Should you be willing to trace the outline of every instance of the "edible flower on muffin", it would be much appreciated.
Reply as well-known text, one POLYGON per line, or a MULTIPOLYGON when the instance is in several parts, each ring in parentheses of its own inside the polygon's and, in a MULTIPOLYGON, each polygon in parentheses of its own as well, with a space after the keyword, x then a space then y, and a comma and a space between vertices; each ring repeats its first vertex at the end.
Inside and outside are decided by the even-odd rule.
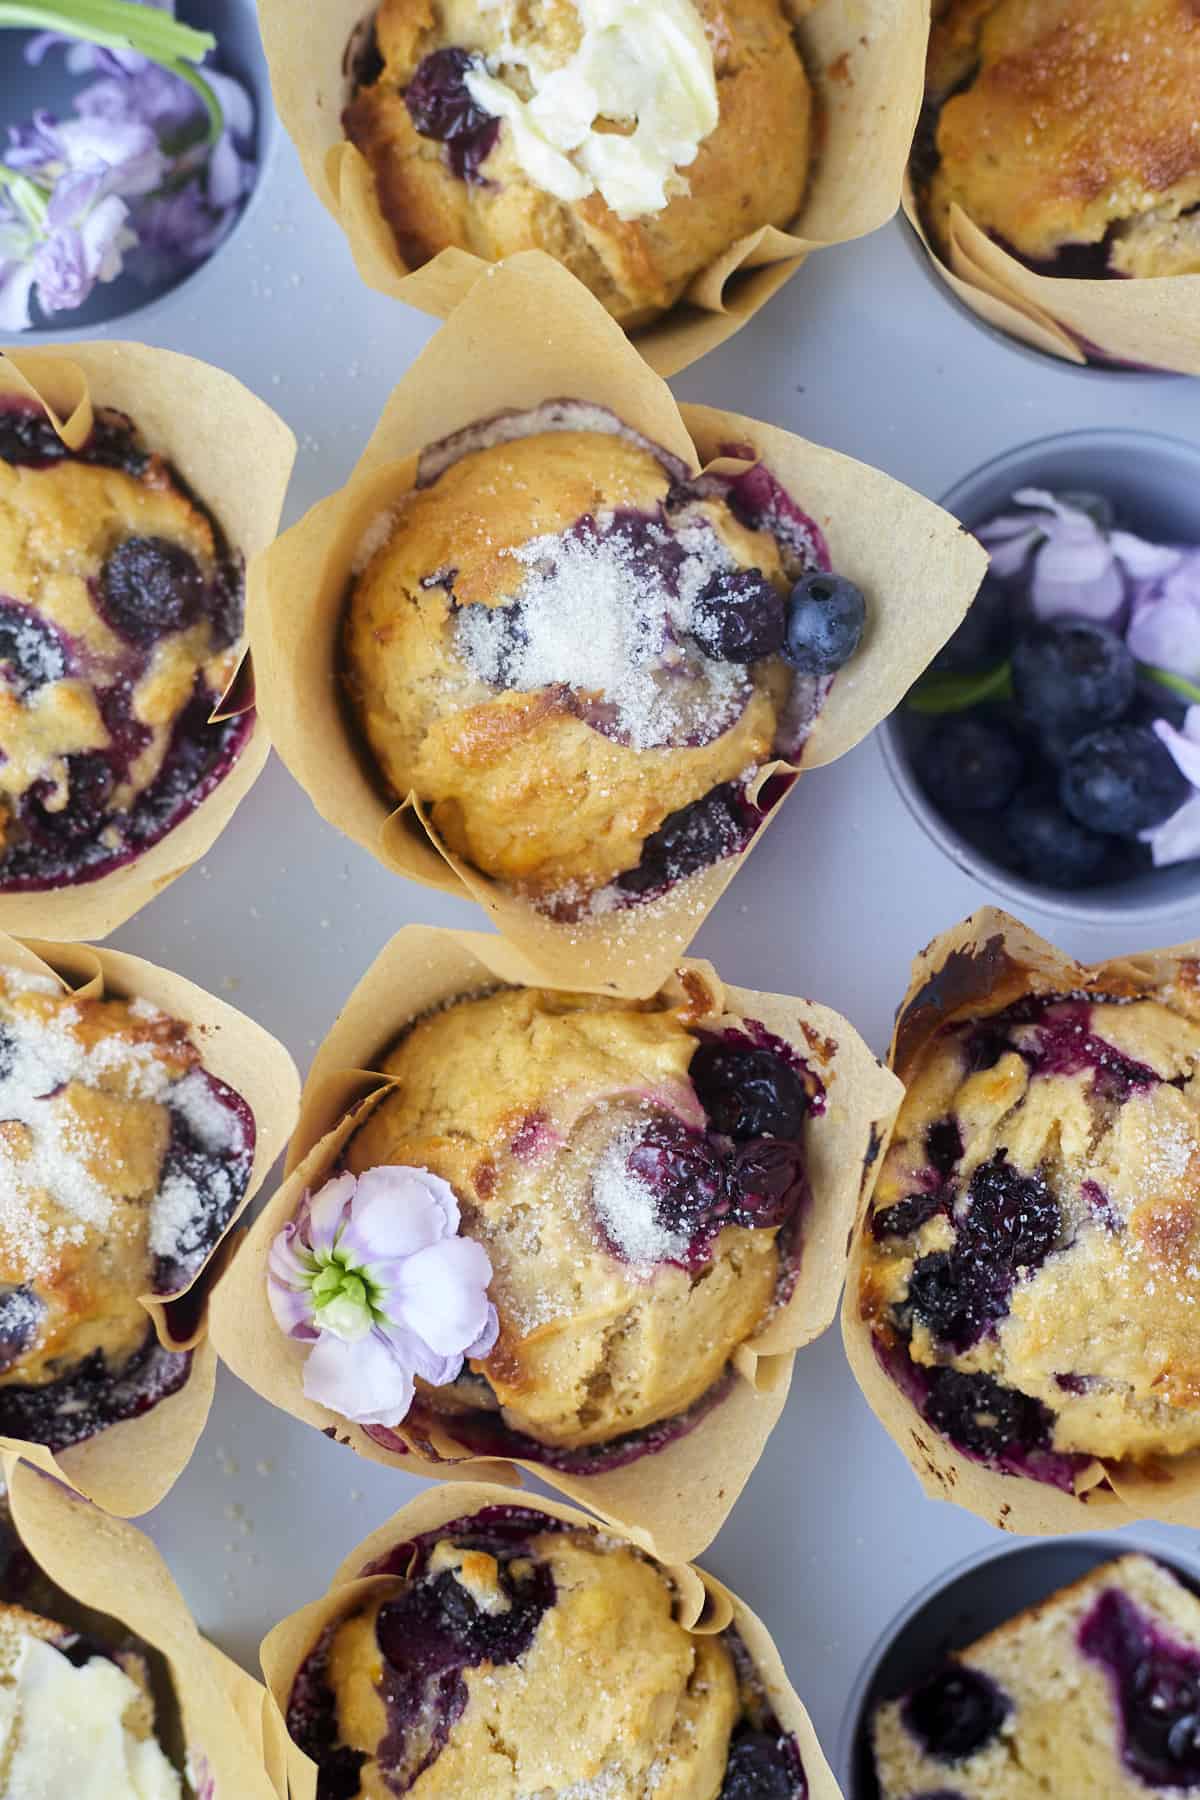
POLYGON ((277 1236, 269 1253, 268 1296, 277 1323, 287 1335, 311 1344, 302 1377, 305 1395, 354 1422, 396 1426, 407 1416, 414 1399, 416 1376, 438 1387, 458 1378, 465 1358, 485 1356, 498 1336, 498 1313, 487 1297, 493 1269, 483 1246, 459 1235, 460 1211, 452 1186, 424 1169, 390 1166, 336 1176, 306 1198, 298 1215, 277 1236))

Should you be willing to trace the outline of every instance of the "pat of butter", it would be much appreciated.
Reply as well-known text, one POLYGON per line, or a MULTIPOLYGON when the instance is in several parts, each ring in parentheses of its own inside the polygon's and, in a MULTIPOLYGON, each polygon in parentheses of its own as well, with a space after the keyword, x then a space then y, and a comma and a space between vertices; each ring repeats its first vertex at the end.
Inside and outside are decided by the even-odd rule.
POLYGON ((620 219, 633 219, 662 211, 673 194, 688 191, 679 170, 688 166, 719 121, 719 102, 713 58, 694 0, 658 0, 648 8, 642 0, 574 0, 582 29, 582 42, 567 64, 549 66, 535 43, 514 43, 507 17, 505 42, 488 58, 492 69, 515 64, 527 70, 533 92, 528 102, 486 67, 469 70, 465 83, 478 106, 509 124, 514 155, 535 184, 564 201, 577 201, 598 190, 620 219), (594 129, 600 119, 634 125, 628 134, 594 129))
POLYGON ((17 1659, 13 1684, 0 1689, 0 1768, 7 1768, 0 1800, 131 1800, 180 1800, 182 1783, 154 1739, 139 1740, 124 1728, 123 1715, 140 1697, 138 1688, 114 1663, 97 1656, 78 1669, 56 1647, 27 1636, 17 1659))

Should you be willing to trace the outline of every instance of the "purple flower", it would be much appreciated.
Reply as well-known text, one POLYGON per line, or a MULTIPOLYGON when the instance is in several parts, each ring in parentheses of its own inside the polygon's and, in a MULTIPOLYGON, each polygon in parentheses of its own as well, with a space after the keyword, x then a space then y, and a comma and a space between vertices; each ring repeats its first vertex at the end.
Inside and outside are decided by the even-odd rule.
POLYGON ((1194 790, 1192 796, 1161 825, 1141 834, 1143 841, 1149 844, 1155 866, 1163 866, 1200 856, 1200 705, 1193 705, 1187 710, 1182 730, 1178 730, 1165 720, 1155 720, 1153 728, 1194 790))
POLYGON ((1140 584, 1135 593, 1127 641, 1132 654, 1141 662, 1172 672, 1194 682, 1200 681, 1200 548, 1182 552, 1174 567, 1156 579, 1140 584))
POLYGON ((357 1176, 340 1174, 305 1199, 297 1216, 277 1235, 270 1252, 267 1281, 269 1303, 281 1331, 310 1345, 302 1383, 307 1396, 353 1422, 394 1427, 405 1418, 413 1402, 416 1376, 437 1387, 457 1379, 465 1357, 486 1356, 499 1335, 496 1310, 487 1298, 492 1266, 483 1246, 459 1235, 460 1213, 453 1189, 443 1179, 423 1169, 384 1165, 357 1176))
POLYGON ((1123 618, 1132 581, 1152 579, 1172 569, 1178 561, 1181 552, 1149 543, 1125 531, 1104 531, 1088 513, 1066 504, 1048 491, 1026 487, 1013 495, 1016 504, 1034 510, 999 516, 976 529, 976 535, 989 550, 992 574, 1005 580, 1023 574, 1029 563, 1029 590, 1034 614, 1042 620, 1071 615, 1118 627, 1123 618))

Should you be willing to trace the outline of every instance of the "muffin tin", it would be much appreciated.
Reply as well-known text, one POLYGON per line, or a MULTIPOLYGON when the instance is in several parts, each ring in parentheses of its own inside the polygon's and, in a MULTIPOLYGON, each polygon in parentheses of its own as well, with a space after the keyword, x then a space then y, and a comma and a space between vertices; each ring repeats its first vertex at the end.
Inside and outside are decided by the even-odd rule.
MULTIPOLYGON (((993 336, 919 269, 899 219, 870 238, 818 254, 737 337, 675 381, 678 397, 756 416, 865 460, 935 497, 989 459, 1029 440, 1078 428, 1138 428, 1197 439, 1197 388, 1186 379, 1061 367, 993 336)), ((704 1562, 765 1618, 831 1757, 854 1684, 880 1631, 917 1590, 965 1555, 1004 1546, 997 1532, 966 1514, 924 1500, 902 1458, 866 1410, 832 1331, 809 1349, 767 1453, 704 1562)), ((266 157, 248 214, 212 261, 176 289, 130 315, 120 331, 214 361, 248 383, 285 417, 301 441, 287 522, 345 480, 389 392, 435 327, 431 320, 362 286, 342 234, 312 196, 291 146, 281 139, 266 157)), ((890 781, 876 740, 800 784, 786 815, 712 915, 693 948, 732 982, 756 989, 819 994, 881 1050, 915 950, 996 892, 953 862, 919 830, 890 781)), ((410 921, 477 929, 480 915, 467 903, 399 881, 321 820, 276 760, 208 858, 112 940, 207 986, 259 1020, 306 1064, 354 984, 393 932, 410 921)), ((419 1490, 417 1479, 361 1463, 222 1375, 212 1421, 186 1474, 149 1522, 204 1631, 250 1667, 267 1627, 324 1588, 338 1559, 419 1490)), ((1067 912, 1052 919, 1030 898, 1021 909, 1067 950, 1088 960, 1200 932, 1200 906, 1149 926, 1067 912)), ((1168 1557, 1186 1553, 1189 1533, 1161 1528, 1137 1534, 1168 1557)), ((251 0, 228 0, 228 12, 253 27, 251 0)), ((53 333, 63 349, 87 331, 53 333)))

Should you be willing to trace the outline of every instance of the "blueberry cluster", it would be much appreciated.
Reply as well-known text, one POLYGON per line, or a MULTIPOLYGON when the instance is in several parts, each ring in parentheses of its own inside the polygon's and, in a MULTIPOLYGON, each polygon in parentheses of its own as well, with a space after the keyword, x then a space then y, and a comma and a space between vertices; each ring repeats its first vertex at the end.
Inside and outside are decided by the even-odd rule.
POLYGON ((1167 1787, 1173 1792, 1200 1788, 1200 1660, 1195 1653, 1170 1642, 1125 1594, 1113 1588, 1103 1593, 1080 1630, 1079 1643, 1085 1655, 1108 1668, 1117 1691, 1124 1729, 1123 1758, 1132 1772, 1156 1791, 1167 1787))

